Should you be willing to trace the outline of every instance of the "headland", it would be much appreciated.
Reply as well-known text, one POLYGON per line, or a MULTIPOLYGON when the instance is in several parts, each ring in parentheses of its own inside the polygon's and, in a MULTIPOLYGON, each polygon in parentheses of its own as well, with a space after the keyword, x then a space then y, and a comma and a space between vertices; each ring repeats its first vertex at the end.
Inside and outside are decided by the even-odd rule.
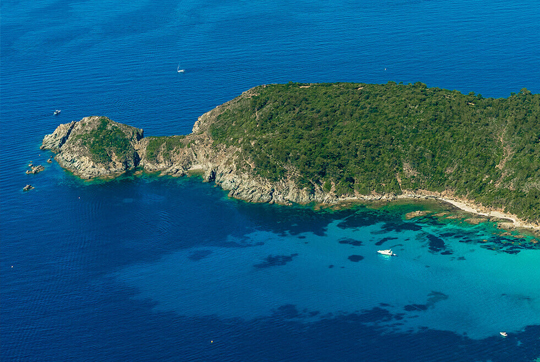
POLYGON ((205 181, 212 181, 229 192, 229 196, 251 202, 315 204, 329 205, 344 202, 363 202, 405 199, 436 199, 450 203, 459 208, 495 219, 506 219, 505 229, 511 226, 540 230, 540 125, 539 121, 540 97, 525 90, 506 99, 495 99, 436 88, 429 88, 420 83, 406 85, 390 82, 384 85, 355 83, 265 85, 256 87, 200 116, 189 135, 145 138, 143 130, 115 122, 105 117, 94 116, 58 126, 52 134, 45 136, 41 148, 56 152, 55 158, 61 166, 84 179, 111 178, 130 171, 156 172, 161 175, 182 176, 195 172, 200 173, 205 181))

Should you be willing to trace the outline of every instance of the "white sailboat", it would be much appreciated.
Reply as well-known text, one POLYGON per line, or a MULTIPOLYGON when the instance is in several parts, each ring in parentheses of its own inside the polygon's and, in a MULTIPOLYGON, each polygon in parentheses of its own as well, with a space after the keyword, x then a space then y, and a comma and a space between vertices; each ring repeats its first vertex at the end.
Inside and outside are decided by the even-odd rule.
POLYGON ((185 71, 185 69, 181 69, 180 66, 180 62, 177 67, 177 73, 184 73, 185 71))

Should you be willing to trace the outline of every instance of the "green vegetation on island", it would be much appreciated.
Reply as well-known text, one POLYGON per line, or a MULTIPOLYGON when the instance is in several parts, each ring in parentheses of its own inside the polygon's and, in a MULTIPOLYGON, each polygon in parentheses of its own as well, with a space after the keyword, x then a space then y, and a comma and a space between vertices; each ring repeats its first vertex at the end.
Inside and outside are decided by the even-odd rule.
POLYGON ((185 147, 184 141, 186 136, 162 136, 160 137, 147 137, 149 142, 146 148, 146 156, 148 160, 152 161, 156 161, 158 153, 161 152, 162 157, 166 159, 170 157, 172 152, 176 149, 177 150, 185 147))
POLYGON ((420 82, 406 85, 391 82, 382 85, 353 83, 268 85, 255 88, 249 96, 242 96, 227 108, 209 128, 214 143, 240 147, 242 151, 237 159, 237 167, 248 171, 252 168, 259 176, 274 181, 290 178, 300 187, 311 190, 317 185, 327 192, 333 191, 339 196, 376 192, 401 194, 403 190, 453 191, 457 196, 467 197, 488 206, 502 208, 527 220, 540 221, 540 96, 524 89, 508 98, 487 98, 472 93, 465 95, 460 92, 428 87, 420 82))
POLYGON ((76 136, 75 141, 80 140, 81 144, 89 149, 89 152, 93 161, 97 163, 106 164, 111 162, 113 153, 119 160, 134 152, 133 148, 127 135, 122 130, 120 126, 106 117, 100 117, 98 126, 94 129, 87 133, 78 135, 76 136))

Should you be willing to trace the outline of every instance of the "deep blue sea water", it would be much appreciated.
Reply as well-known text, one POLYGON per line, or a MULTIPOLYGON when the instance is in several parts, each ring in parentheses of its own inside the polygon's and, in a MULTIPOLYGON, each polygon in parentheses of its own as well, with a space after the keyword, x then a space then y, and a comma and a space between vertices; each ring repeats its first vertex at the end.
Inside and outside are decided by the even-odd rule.
POLYGON ((537 1, 400 1, 235 1, 165 0, 158 2, 136 0, 78 1, 1 1, 0 127, 0 360, 10 361, 532 361, 540 356, 540 251, 511 243, 516 239, 498 235, 492 224, 473 226, 427 218, 405 222, 403 215, 419 205, 403 205, 374 210, 363 207, 333 212, 320 212, 307 208, 248 204, 227 198, 225 192, 196 178, 127 177, 109 182, 84 183, 53 164, 45 163, 50 154, 38 150, 43 136, 60 124, 97 114, 144 129, 146 135, 187 134, 199 115, 259 84, 294 82, 423 82, 429 86, 479 93, 486 97, 505 97, 524 88, 540 93, 540 7, 537 1), (25 175, 28 162, 45 164, 45 171, 37 175, 25 175), (375 253, 377 249, 392 247, 399 257, 386 258, 375 253), (22 187, 30 182, 36 189, 23 194, 22 187), (177 74, 178 63, 187 72, 177 74))

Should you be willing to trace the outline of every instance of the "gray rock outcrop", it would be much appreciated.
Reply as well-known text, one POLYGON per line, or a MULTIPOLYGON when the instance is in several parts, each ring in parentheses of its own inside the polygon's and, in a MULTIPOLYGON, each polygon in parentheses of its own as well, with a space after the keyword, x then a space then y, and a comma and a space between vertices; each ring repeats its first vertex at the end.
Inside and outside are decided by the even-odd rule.
POLYGON ((292 202, 299 203, 322 202, 331 203, 338 199, 316 187, 312 192, 297 188, 292 178, 275 182, 271 182, 257 175, 250 167, 238 170, 236 161, 241 155, 241 149, 233 146, 215 145, 208 131, 212 123, 217 121, 217 117, 231 104, 238 100, 232 100, 201 116, 195 124, 192 133, 186 136, 156 137, 144 138, 143 130, 115 122, 105 117, 86 117, 79 121, 60 125, 53 133, 45 136, 41 148, 57 153, 55 157, 59 165, 84 179, 105 178, 112 178, 137 168, 149 172, 158 172, 162 175, 183 176, 193 172, 201 173, 205 181, 212 181, 229 192, 229 196, 251 202, 288 204, 292 202), (121 144, 114 144, 115 140, 121 144))
MULTIPOLYGON (((295 170, 288 170, 287 177, 276 182, 260 177, 253 168, 253 163, 242 154, 242 150, 238 147, 214 143, 210 130, 212 124, 219 121, 219 115, 240 102, 248 101, 256 90, 251 89, 238 97, 200 116, 194 126, 191 134, 184 136, 156 137, 144 137, 143 130, 111 121, 105 117, 87 117, 79 121, 61 125, 51 134, 44 137, 41 148, 57 153, 55 158, 62 167, 85 179, 102 178, 111 178, 137 168, 146 172, 157 172, 161 175, 183 176, 193 172, 200 173, 205 181, 214 182, 222 188, 229 191, 229 196, 251 202, 287 204, 294 203, 306 204, 311 202, 331 204, 348 199, 345 197, 336 198, 335 193, 322 191, 322 185, 313 185, 310 190, 299 188, 295 182, 295 170)), ((376 199, 382 197, 377 195, 369 196, 356 195, 350 199, 376 199)))
POLYGON ((44 166, 40 165, 36 166, 32 165, 29 165, 30 168, 31 169, 26 171, 26 174, 36 174, 44 170, 45 169, 44 166))
POLYGON ((133 127, 114 122, 105 117, 93 117, 84 117, 81 121, 61 125, 51 134, 44 137, 41 149, 50 150, 58 154, 54 157, 62 167, 85 179, 114 177, 138 166, 140 158, 135 148, 139 140, 143 138, 143 130, 133 127))

